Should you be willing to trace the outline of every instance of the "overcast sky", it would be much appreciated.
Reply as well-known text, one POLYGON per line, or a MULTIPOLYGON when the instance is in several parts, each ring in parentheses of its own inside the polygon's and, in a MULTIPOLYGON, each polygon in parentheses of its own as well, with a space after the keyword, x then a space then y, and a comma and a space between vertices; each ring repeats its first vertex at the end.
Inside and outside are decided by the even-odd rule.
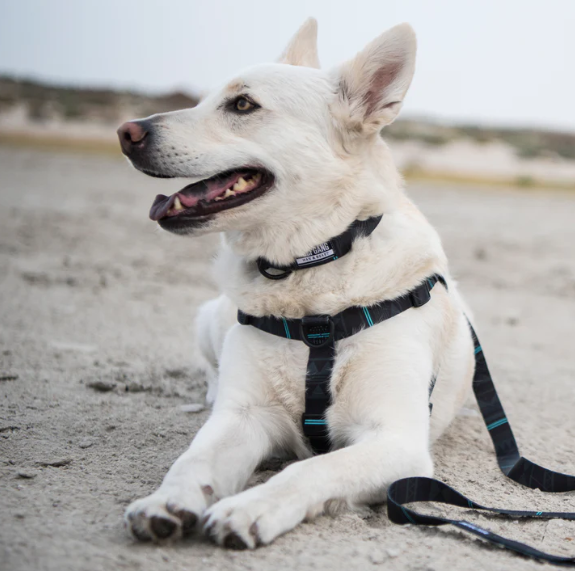
POLYGON ((419 44, 417 72, 405 105, 405 114, 430 116, 448 120, 517 125, 525 124, 575 130, 575 0, 169 0, 0 0, 0 72, 35 77, 55 82, 159 90, 183 88, 201 91, 230 77, 244 66, 276 59, 297 27, 311 14, 319 20, 319 56, 324 67, 330 67, 356 53, 363 45, 392 25, 406 21, 415 27, 419 44))

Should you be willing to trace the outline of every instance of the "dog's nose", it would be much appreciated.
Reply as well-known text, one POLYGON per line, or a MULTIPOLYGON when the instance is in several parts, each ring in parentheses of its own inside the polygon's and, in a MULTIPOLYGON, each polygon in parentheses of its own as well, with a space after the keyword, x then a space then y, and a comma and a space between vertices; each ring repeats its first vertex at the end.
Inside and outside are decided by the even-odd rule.
POLYGON ((120 126, 117 132, 120 142, 122 150, 125 155, 130 155, 135 149, 142 150, 146 144, 146 140, 150 131, 150 127, 149 122, 145 120, 133 121, 127 122, 120 126))

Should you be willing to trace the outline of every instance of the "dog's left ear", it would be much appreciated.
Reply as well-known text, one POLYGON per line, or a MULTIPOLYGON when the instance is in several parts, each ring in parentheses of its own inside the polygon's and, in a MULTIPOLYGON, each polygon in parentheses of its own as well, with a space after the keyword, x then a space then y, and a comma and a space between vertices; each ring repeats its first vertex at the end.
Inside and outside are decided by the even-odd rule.
POLYGON ((393 121, 397 116, 412 79, 415 68, 416 40, 414 30, 407 24, 401 24, 392 28, 367 45, 354 59, 347 62, 336 70, 339 94, 334 113, 355 132, 366 134, 376 132, 393 121))
POLYGON ((277 62, 296 66, 300 66, 316 68, 320 68, 317 49, 317 20, 314 18, 308 18, 292 38, 290 42, 277 62))

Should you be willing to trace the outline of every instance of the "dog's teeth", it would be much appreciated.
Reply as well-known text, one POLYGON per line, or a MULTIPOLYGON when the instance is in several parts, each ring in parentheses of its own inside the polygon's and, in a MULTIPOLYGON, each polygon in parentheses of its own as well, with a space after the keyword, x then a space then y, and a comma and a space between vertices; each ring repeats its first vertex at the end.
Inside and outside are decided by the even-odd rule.
POLYGON ((219 201, 223 200, 224 197, 222 196, 217 196, 216 198, 215 196, 215 201, 219 201))
MULTIPOLYGON (((227 189, 224 195, 224 198, 227 198, 231 196, 235 196, 235 192, 233 190, 229 189, 227 189)), ((235 189, 235 186, 234 187, 235 189)))
POLYGON ((252 178, 252 182, 256 183, 260 183, 259 182, 261 178, 261 173, 256 173, 252 178))
POLYGON ((184 209, 184 206, 182 205, 178 196, 176 196, 172 208, 172 210, 179 211, 184 209))
POLYGON ((240 177, 238 181, 234 184, 232 188, 236 191, 241 191, 245 189, 248 185, 248 184, 243 177, 240 177))

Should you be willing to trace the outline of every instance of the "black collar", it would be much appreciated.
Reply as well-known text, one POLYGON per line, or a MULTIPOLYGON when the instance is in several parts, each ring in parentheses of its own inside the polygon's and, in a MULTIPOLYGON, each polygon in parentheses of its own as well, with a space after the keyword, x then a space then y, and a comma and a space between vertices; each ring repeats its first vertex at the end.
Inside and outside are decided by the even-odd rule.
POLYGON ((311 251, 300 257, 295 258, 294 262, 286 266, 278 266, 273 264, 264 258, 258 258, 256 263, 261 274, 267 278, 273 280, 278 280, 283 279, 290 275, 293 271, 325 264, 335 260, 347 254, 351 249, 355 239, 362 236, 367 237, 375 230, 381 220, 383 215, 361 220, 356 220, 341 234, 325 242, 314 247, 311 251), (269 273, 269 269, 274 270, 279 273, 269 273))

